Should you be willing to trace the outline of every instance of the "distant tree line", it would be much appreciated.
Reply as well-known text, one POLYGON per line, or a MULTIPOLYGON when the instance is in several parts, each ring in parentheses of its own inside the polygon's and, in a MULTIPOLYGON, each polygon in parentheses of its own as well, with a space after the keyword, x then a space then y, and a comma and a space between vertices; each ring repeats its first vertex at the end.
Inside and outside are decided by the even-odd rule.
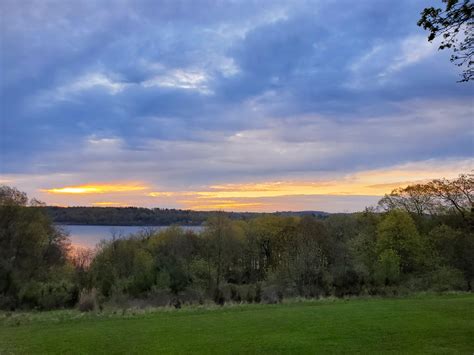
MULTIPOLYGON (((35 203, 35 208, 43 209, 55 223, 60 224, 108 225, 158 226, 181 225, 201 225, 207 221, 216 212, 159 208, 119 207, 65 207, 45 206, 35 203)), ((234 220, 243 219, 251 219, 263 214, 262 213, 242 212, 224 212, 225 215, 234 220)), ((278 215, 304 215, 308 214, 322 217, 327 216, 327 213, 316 211, 305 211, 301 212, 278 212, 273 214, 278 215)))
POLYGON ((212 301, 221 304, 228 302, 257 302, 276 303, 287 297, 314 297, 360 295, 397 295, 423 291, 472 290, 474 277, 474 235, 473 208, 474 176, 469 174, 452 180, 436 180, 395 190, 381 199, 379 206, 359 213, 331 215, 323 219, 312 216, 262 215, 248 219, 233 220, 223 213, 216 213, 208 218, 203 232, 198 234, 175 227, 159 232, 149 228, 126 239, 114 239, 102 242, 95 250, 71 250, 67 236, 55 227, 42 209, 29 208, 27 196, 12 188, 0 188, 0 307, 6 309, 29 308, 47 309, 79 305, 80 310, 88 310, 108 306, 174 305, 179 308, 184 303, 200 303, 212 301))

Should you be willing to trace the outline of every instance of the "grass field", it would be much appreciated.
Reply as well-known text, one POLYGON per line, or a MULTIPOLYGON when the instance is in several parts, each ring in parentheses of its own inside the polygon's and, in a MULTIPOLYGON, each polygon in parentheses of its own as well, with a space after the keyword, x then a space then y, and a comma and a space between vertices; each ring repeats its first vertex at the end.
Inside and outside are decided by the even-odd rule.
POLYGON ((310 301, 273 305, 252 305, 230 306, 216 309, 192 308, 177 310, 158 310, 134 314, 129 311, 124 314, 81 314, 75 311, 62 311, 26 314, 0 315, 0 354, 17 353, 37 354, 42 353, 177 353, 325 353, 329 352, 394 353, 474 353, 474 295, 462 295, 429 296, 398 299, 365 299, 310 301))

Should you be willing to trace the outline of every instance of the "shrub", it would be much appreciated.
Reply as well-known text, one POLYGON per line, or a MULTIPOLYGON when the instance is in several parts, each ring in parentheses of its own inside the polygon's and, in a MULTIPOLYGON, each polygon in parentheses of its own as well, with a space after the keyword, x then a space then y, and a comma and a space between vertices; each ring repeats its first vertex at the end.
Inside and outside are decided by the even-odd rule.
POLYGON ((74 302, 74 286, 72 283, 64 281, 60 281, 58 282, 54 282, 44 283, 42 289, 41 295, 38 301, 39 307, 42 309, 48 309, 61 308, 73 306, 74 302))
POLYGON ((441 292, 445 291, 456 290, 466 290, 466 283, 463 276, 463 273, 459 270, 446 266, 442 266, 436 270, 431 273, 430 278, 430 283, 429 288, 435 291, 441 292))
POLYGON ((248 288, 247 294, 245 300, 248 303, 253 303, 255 296, 251 289, 252 288, 248 288))
POLYGON ((31 308, 38 308, 43 310, 47 310, 55 308, 61 308, 73 306, 77 296, 74 284, 68 281, 62 280, 58 281, 40 282, 32 281, 24 284, 21 288, 18 294, 19 296, 19 301, 22 307, 31 308))
POLYGON ((82 312, 86 312, 95 311, 99 309, 99 305, 98 301, 97 292, 94 288, 89 291, 83 290, 80 295, 78 305, 78 309, 82 312))
POLYGON ((15 308, 15 301, 13 297, 4 295, 0 295, 0 309, 5 310, 14 310, 15 308))
POLYGON ((239 291, 236 286, 232 285, 230 287, 230 297, 232 301, 237 302, 241 302, 241 296, 239 291))
POLYGON ((260 303, 262 299, 262 290, 261 285, 259 282, 256 286, 254 302, 256 303, 260 303))
POLYGON ((277 286, 272 285, 267 287, 263 288, 262 293, 262 299, 264 303, 273 304, 279 303, 282 301, 283 297, 283 293, 281 289, 277 286))
POLYGON ((174 296, 171 293, 168 289, 160 288, 156 286, 153 286, 151 290, 149 291, 147 295, 147 299, 149 300, 150 304, 156 307, 162 307, 170 305, 174 296))
POLYGON ((214 302, 219 305, 224 305, 225 303, 225 297, 223 292, 220 288, 216 288, 214 294, 214 302))
POLYGON ((179 299, 180 299, 183 304, 200 304, 204 303, 204 299, 205 297, 204 293, 200 290, 196 289, 186 289, 178 294, 179 299))

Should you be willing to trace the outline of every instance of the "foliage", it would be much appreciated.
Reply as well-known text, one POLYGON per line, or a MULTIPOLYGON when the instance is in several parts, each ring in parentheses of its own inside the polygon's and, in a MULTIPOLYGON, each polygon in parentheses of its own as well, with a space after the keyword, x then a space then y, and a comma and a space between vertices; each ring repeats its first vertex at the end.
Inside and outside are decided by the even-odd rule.
POLYGON ((376 248, 380 258, 383 254, 386 257, 390 256, 391 263, 395 257, 399 259, 400 268, 403 272, 407 273, 419 270, 423 264, 423 260, 426 250, 413 220, 408 213, 397 210, 392 210, 385 216, 378 226, 376 248), (385 253, 390 250, 390 254, 385 253))
POLYGON ((401 259, 397 252, 392 249, 385 249, 380 253, 375 273, 375 277, 377 281, 380 285, 390 285, 398 283, 400 277, 401 271, 401 259))
POLYGON ((462 174, 457 178, 453 180, 441 179, 436 179, 424 184, 417 184, 393 190, 390 194, 385 195, 379 202, 379 206, 386 211, 394 209, 402 209, 414 216, 445 214, 459 215, 463 220, 467 222, 471 214, 471 210, 474 202, 474 174, 462 174))
POLYGON ((26 194, 13 187, 2 185, 0 188, 0 206, 26 206, 28 202, 28 198, 26 194))
POLYGON ((211 301, 221 305, 228 303, 278 303, 290 297, 313 297, 396 294, 427 290, 443 291, 472 289, 474 277, 474 243, 472 209, 473 178, 471 173, 452 180, 436 180, 395 190, 380 201, 383 211, 368 209, 362 213, 331 215, 323 219, 312 215, 261 215, 247 220, 233 219, 224 213, 216 213, 209 217, 200 235, 175 226, 161 231, 148 230, 126 238, 114 238, 101 244, 96 250, 78 249, 71 252, 66 235, 52 224, 41 208, 27 206, 28 197, 14 189, 2 189, 4 204, 0 206, 0 307, 4 309, 29 308, 45 309, 71 307, 79 301, 78 307, 86 310, 101 305, 117 305, 121 307, 155 305, 180 307, 184 304, 200 304, 211 301))
POLYGON ((474 35, 473 31, 474 23, 474 4, 469 0, 442 0, 446 5, 445 9, 430 7, 423 10, 418 25, 429 31, 428 41, 431 41, 438 37, 441 37, 441 43, 439 47, 440 50, 447 49, 453 49, 454 54, 451 57, 451 61, 463 68, 463 72, 461 82, 466 82, 474 79, 474 68, 473 70, 474 61, 473 57, 474 53, 474 35))
POLYGON ((83 312, 87 312, 96 311, 99 309, 99 305, 97 292, 96 289, 91 289, 90 291, 84 290, 82 290, 79 299, 78 303, 78 307, 79 311, 83 312))
POLYGON ((0 294, 5 308, 14 308, 23 306, 36 307, 43 309, 71 306, 77 296, 77 291, 72 279, 73 272, 68 259, 69 243, 66 235, 52 224, 48 217, 38 210, 26 207, 27 199, 26 195, 15 189, 1 187, 0 219, 0 294))
MULTIPOLYGON (((154 226, 175 225, 175 224, 192 226, 204 224, 209 218, 214 216, 217 212, 207 211, 199 211, 172 209, 129 207, 68 207, 46 206, 33 200, 29 204, 43 211, 57 224, 111 225, 154 226)), ((271 215, 285 217, 292 216, 309 215, 314 217, 323 218, 327 216, 327 213, 318 211, 305 211, 301 212, 276 212, 271 214, 247 212, 221 212, 229 218, 233 220, 247 220, 264 215, 271 215)))
MULTIPOLYGON (((207 211, 199 211, 172 209, 129 207, 67 207, 47 206, 32 199, 30 205, 44 211, 57 224, 111 225, 118 226, 122 225, 141 226, 187 225, 191 226, 202 225, 210 218, 214 216, 217 212, 207 211)), ((260 216, 271 215, 280 217, 311 216, 321 218, 327 217, 327 213, 319 211, 303 211, 301 212, 280 212, 270 213, 236 212, 219 212, 233 220, 249 220, 260 216)))

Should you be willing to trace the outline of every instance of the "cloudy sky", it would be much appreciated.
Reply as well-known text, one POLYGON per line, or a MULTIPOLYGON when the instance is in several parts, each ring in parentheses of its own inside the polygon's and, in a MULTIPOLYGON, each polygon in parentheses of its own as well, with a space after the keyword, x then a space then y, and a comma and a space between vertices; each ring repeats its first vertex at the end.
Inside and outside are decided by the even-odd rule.
POLYGON ((374 203, 386 192, 409 183, 439 177, 451 178, 473 169, 473 84, 459 83, 459 69, 449 62, 450 53, 437 51, 436 43, 427 43, 427 34, 415 24, 425 6, 440 5, 441 1, 388 0, 242 1, 143 1, 1 0, 0 4, 1 20, 1 70, 0 183, 15 186, 48 203, 58 205, 137 206, 261 211, 294 210, 356 211, 374 203))

